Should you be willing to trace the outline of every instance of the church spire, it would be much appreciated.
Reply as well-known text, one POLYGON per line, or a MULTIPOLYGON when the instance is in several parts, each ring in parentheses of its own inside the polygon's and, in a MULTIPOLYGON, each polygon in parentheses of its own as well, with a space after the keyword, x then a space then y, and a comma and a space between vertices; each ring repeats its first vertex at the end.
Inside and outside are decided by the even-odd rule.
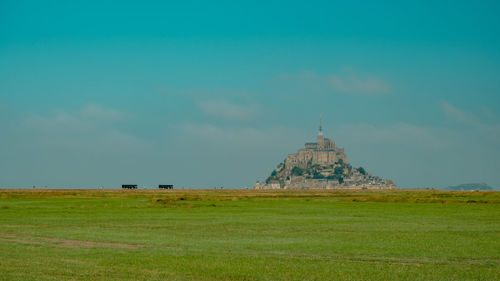
POLYGON ((322 126, 322 122, 320 118, 320 123, 319 127, 318 136, 323 136, 322 126))

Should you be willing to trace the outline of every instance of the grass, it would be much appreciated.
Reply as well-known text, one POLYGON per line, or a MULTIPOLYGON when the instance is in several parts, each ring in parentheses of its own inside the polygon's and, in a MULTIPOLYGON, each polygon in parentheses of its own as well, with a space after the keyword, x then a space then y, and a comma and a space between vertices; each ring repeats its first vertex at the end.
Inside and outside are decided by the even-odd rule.
POLYGON ((1 190, 0 195, 0 280, 500 280, 500 192, 386 191, 324 191, 182 190, 1 190))

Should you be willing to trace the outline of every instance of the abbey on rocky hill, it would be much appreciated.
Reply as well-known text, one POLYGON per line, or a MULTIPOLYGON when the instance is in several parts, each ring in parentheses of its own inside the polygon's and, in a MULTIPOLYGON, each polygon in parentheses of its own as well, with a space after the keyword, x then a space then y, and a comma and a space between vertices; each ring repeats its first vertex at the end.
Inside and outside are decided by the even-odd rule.
POLYGON ((396 185, 390 180, 385 180, 367 173, 362 167, 356 168, 352 167, 349 163, 343 148, 338 148, 333 140, 324 137, 321 124, 320 125, 316 143, 306 143, 304 148, 293 154, 289 154, 283 163, 280 163, 277 167, 265 181, 261 183, 257 182, 254 186, 254 189, 396 189, 396 185))

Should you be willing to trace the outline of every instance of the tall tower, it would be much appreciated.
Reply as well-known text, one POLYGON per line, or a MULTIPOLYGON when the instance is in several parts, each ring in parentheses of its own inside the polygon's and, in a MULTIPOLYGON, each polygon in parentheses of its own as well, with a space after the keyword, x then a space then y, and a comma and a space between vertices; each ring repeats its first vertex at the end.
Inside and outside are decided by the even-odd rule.
POLYGON ((322 122, 320 121, 319 129, 317 137, 317 144, 319 149, 323 149, 324 148, 324 144, 325 142, 323 133, 322 128, 322 122))

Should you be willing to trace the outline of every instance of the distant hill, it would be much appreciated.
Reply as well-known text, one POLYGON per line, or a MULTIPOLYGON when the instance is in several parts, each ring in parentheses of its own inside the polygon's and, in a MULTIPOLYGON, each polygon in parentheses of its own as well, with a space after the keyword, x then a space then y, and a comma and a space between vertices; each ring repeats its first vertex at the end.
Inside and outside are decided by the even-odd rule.
POLYGON ((450 186, 444 189, 449 190, 494 190, 494 188, 490 186, 489 187, 486 183, 480 182, 482 183, 475 183, 463 184, 455 186, 450 186))

